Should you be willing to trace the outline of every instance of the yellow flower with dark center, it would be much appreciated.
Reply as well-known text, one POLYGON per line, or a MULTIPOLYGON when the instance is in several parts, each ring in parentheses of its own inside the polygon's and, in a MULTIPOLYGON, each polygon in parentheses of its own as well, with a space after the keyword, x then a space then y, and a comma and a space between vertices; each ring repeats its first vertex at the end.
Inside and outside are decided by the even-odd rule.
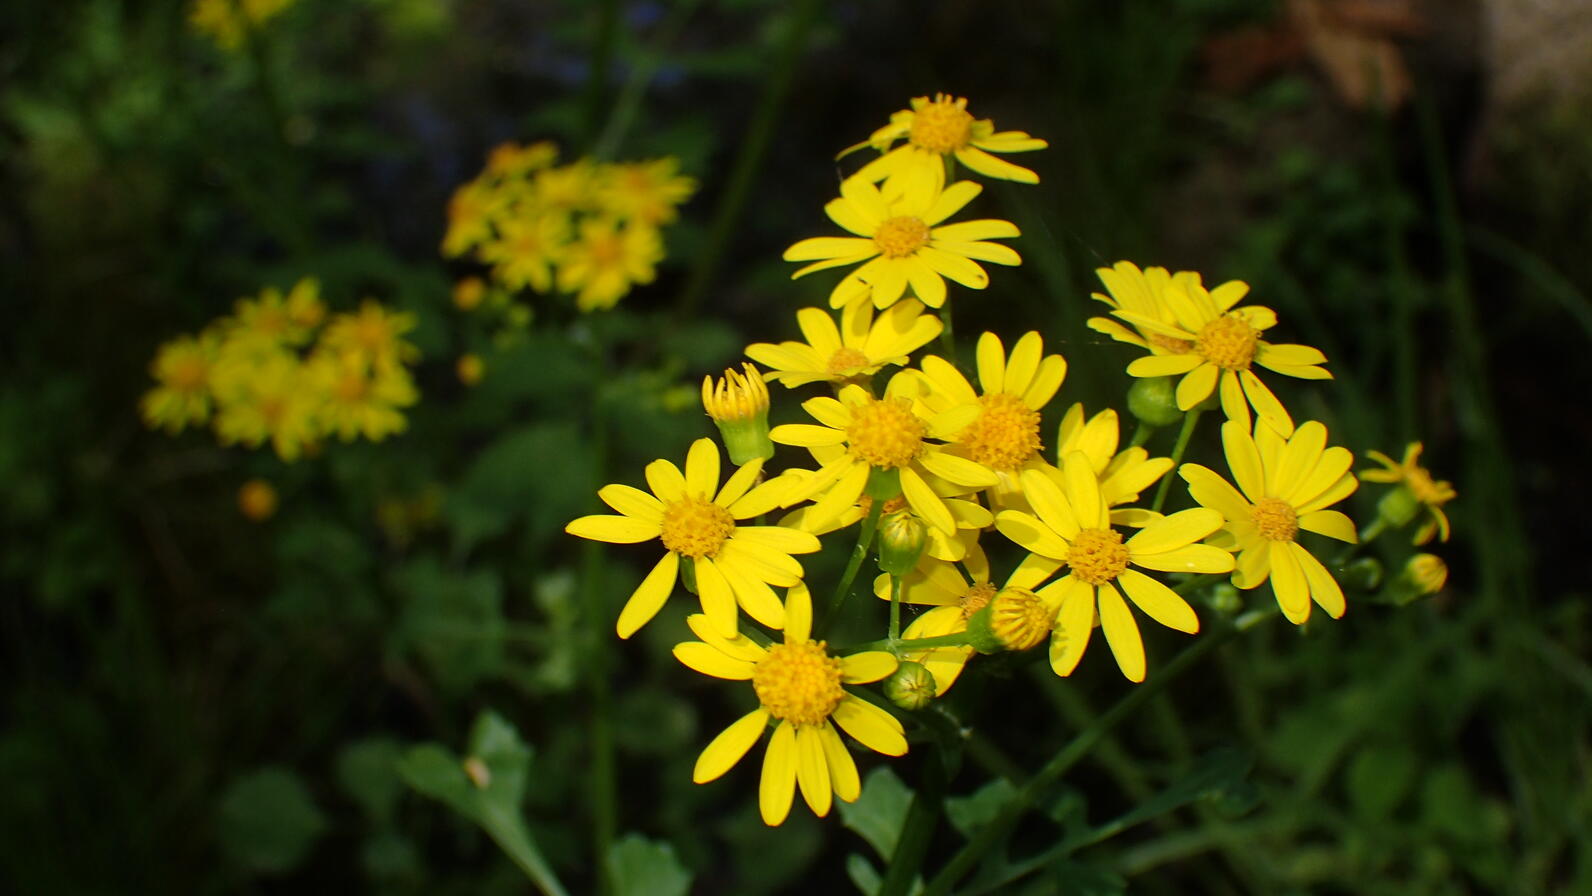
POLYGON ((567 246, 557 274, 557 287, 564 292, 576 292, 576 307, 586 312, 612 307, 636 284, 650 283, 656 276, 655 265, 665 257, 657 229, 643 224, 633 223, 621 227, 611 220, 588 219, 581 222, 578 238, 567 246))
POLYGON ((1167 586, 1132 567, 1167 572, 1221 573, 1233 570, 1233 557, 1224 550, 1197 543, 1222 527, 1222 515, 1206 508, 1190 509, 1154 520, 1126 541, 1112 525, 1111 510, 1104 499, 1090 460, 1080 451, 1066 456, 1063 465, 1064 488, 1040 470, 1025 472, 1022 490, 1035 512, 1002 511, 995 522, 1000 532, 1032 553, 1067 566, 1067 576, 1035 592, 1058 610, 1050 650, 1050 662, 1057 675, 1069 675, 1076 668, 1089 642, 1097 616, 1121 671, 1130 681, 1143 681, 1146 669, 1142 636, 1122 594, 1154 621, 1179 631, 1196 634, 1200 624, 1191 606, 1167 586))
POLYGON ((1458 496, 1451 482, 1437 480, 1419 463, 1423 448, 1422 442, 1413 442, 1407 446, 1402 461, 1396 462, 1389 456, 1378 451, 1368 451, 1367 456, 1383 465, 1384 469, 1363 471, 1360 475, 1361 480, 1395 485, 1405 491, 1405 503, 1414 501, 1409 513, 1396 513, 1395 516, 1406 516, 1405 523, 1415 510, 1425 509, 1427 516, 1413 535, 1413 544, 1419 546, 1430 542, 1435 534, 1445 544, 1451 535, 1449 519, 1441 507, 1458 496))
POLYGON ((911 99, 910 108, 894 113, 888 125, 875 131, 865 143, 884 153, 854 175, 874 183, 896 176, 917 179, 938 185, 943 183, 946 158, 953 158, 973 171, 993 178, 1031 184, 1040 182, 1038 176, 1032 171, 991 155, 1032 151, 1047 148, 1048 142, 1019 131, 996 132, 991 120, 974 118, 966 109, 967 99, 938 94, 931 100, 928 96, 911 99), (890 149, 899 140, 905 140, 900 146, 890 149))
POLYGON ((1157 286, 1160 312, 1147 311, 1136 299, 1131 306, 1125 299, 1112 315, 1136 327, 1144 336, 1144 344, 1153 353, 1130 362, 1126 371, 1134 377, 1183 376, 1176 389, 1176 406, 1186 412, 1219 390, 1221 405, 1228 418, 1249 427, 1250 408, 1285 438, 1293 433, 1294 424, 1285 407, 1253 371, 1255 364, 1283 375, 1306 379, 1331 379, 1331 374, 1320 366, 1327 358, 1317 349, 1302 345, 1268 343, 1260 335, 1278 322, 1273 310, 1260 306, 1234 307, 1248 292, 1248 285, 1234 280, 1207 291, 1195 275, 1178 274, 1157 286))
POLYGON ((964 180, 942 190, 937 187, 886 195, 872 184, 855 177, 841 183, 841 197, 828 202, 824 210, 835 223, 856 236, 807 238, 791 246, 782 256, 788 261, 812 261, 792 275, 794 279, 819 270, 861 263, 860 267, 843 278, 830 294, 830 305, 836 309, 868 297, 881 310, 900 300, 909 284, 916 298, 933 309, 943 306, 946 299, 945 277, 976 290, 988 286, 988 275, 976 261, 1020 265, 1020 256, 1007 246, 985 241, 1019 236, 1018 228, 1007 220, 987 219, 941 225, 981 192, 981 186, 964 180))
POLYGON ((767 825, 776 826, 786 820, 798 783, 808 807, 820 818, 828 814, 834 797, 850 803, 860 796, 860 781, 855 764, 836 729, 837 725, 866 747, 886 755, 899 756, 908 752, 903 727, 891 714, 848 692, 844 686, 878 681, 892 674, 899 663, 892 654, 878 650, 839 657, 831 655, 825 642, 811 640, 811 600, 804 584, 790 588, 785 605, 784 642, 764 647, 741 634, 726 635, 700 615, 686 620, 700 640, 681 643, 674 648, 674 656, 691 669, 716 678, 751 682, 760 706, 726 728, 699 755, 692 778, 698 784, 714 781, 739 762, 773 722, 773 730, 763 761, 759 795, 760 814, 767 825))
POLYGON ((997 481, 995 474, 978 463, 947 452, 944 446, 928 439, 947 439, 967 426, 976 410, 964 407, 926 419, 914 412, 911 400, 889 390, 883 399, 874 398, 858 385, 846 385, 836 398, 821 397, 808 400, 802 406, 822 425, 790 424, 774 427, 770 437, 777 443, 820 449, 844 446, 845 452, 833 454, 817 473, 785 495, 785 507, 822 494, 807 516, 813 526, 822 526, 858 501, 875 471, 898 480, 900 493, 919 518, 946 535, 955 535, 958 524, 944 501, 924 478, 931 475, 963 488, 989 487, 997 481))
POLYGON ((1354 455, 1343 447, 1326 447, 1327 430, 1315 420, 1303 424, 1286 440, 1269 427, 1257 423, 1253 434, 1233 420, 1221 427, 1225 453, 1238 490, 1213 471, 1198 464, 1184 464, 1179 470, 1196 502, 1219 512, 1225 519, 1222 532, 1239 553, 1231 584, 1242 589, 1253 589, 1269 579, 1282 612, 1292 623, 1301 624, 1310 616, 1312 599, 1334 618, 1342 617, 1346 607, 1342 590, 1327 568, 1295 540, 1302 529, 1353 544, 1358 541, 1354 524, 1343 512, 1325 509, 1352 494, 1359 485, 1350 469, 1354 455))
POLYGON ((860 382, 888 365, 904 365, 912 352, 936 338, 944 327, 938 319, 923 313, 923 305, 914 299, 904 299, 876 316, 872 303, 854 302, 842 309, 838 330, 830 313, 817 308, 804 308, 797 312, 797 322, 806 342, 759 343, 747 346, 746 355, 771 369, 766 378, 793 388, 813 382, 860 382))
POLYGON ((672 593, 682 563, 689 563, 704 613, 726 637, 738 631, 737 604, 761 624, 777 630, 785 625, 785 611, 769 586, 788 587, 798 584, 804 571, 792 555, 816 552, 821 545, 813 534, 779 526, 741 525, 745 521, 775 509, 788 483, 776 479, 754 488, 763 467, 760 459, 739 467, 720 488, 720 452, 710 439, 699 439, 689 448, 684 475, 672 462, 660 459, 645 467, 649 492, 616 483, 599 489, 598 496, 621 515, 588 515, 570 522, 564 531, 580 537, 612 543, 637 543, 659 538, 667 552, 626 602, 616 625, 619 636, 626 639, 655 615, 672 593))
POLYGON ((208 421, 211 411, 211 371, 216 359, 217 346, 213 337, 178 337, 161 346, 150 366, 150 372, 159 385, 143 396, 140 407, 147 426, 165 428, 170 433, 179 432, 189 424, 200 424, 208 421))

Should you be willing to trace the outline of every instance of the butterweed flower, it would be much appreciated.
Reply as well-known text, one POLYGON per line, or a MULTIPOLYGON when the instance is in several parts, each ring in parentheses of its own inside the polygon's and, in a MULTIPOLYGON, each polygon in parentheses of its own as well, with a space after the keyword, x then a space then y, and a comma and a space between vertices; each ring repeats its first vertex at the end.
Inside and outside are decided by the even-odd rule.
POLYGON ((786 595, 784 642, 764 647, 737 632, 732 638, 700 615, 687 618, 691 629, 702 640, 678 644, 672 652, 683 664, 703 674, 729 680, 750 681, 760 705, 719 734, 700 754, 692 776, 697 784, 714 781, 739 762, 773 721, 774 726, 764 758, 758 799, 763 822, 775 827, 786 819, 798 783, 808 807, 820 818, 828 814, 833 796, 850 803, 860 795, 860 781, 854 761, 840 738, 836 724, 869 749, 890 756, 904 755, 908 749, 901 724, 891 714, 847 692, 844 685, 880 681, 895 672, 898 660, 890 653, 875 650, 838 658, 829 653, 826 642, 811 640, 811 598, 805 585, 795 585, 786 595))
MULTIPOLYGON (((1183 376, 1176 389, 1177 408, 1187 412, 1219 390, 1221 405, 1228 418, 1248 427, 1251 409, 1286 438, 1295 426, 1285 407, 1251 369, 1257 364, 1279 374, 1306 379, 1331 379, 1331 374, 1319 366, 1327 361, 1318 349, 1302 345, 1268 343, 1259 337, 1278 322, 1274 311, 1262 306, 1234 307, 1249 291, 1246 283, 1232 280, 1208 291, 1194 274, 1143 279, 1154 287, 1125 289, 1112 315, 1137 327, 1151 353, 1128 364, 1127 372, 1134 377, 1183 376)), ((1123 275, 1120 266, 1108 280, 1105 268, 1100 273, 1109 285, 1139 281, 1123 275)))
POLYGON ((1032 151, 1047 148, 1047 142, 1020 131, 996 132, 991 120, 974 118, 966 109, 967 100, 937 93, 932 100, 927 96, 911 99, 909 108, 893 113, 889 124, 875 131, 864 144, 879 150, 883 155, 868 164, 854 176, 873 182, 895 177, 926 180, 937 185, 943 182, 946 158, 952 158, 974 171, 989 177, 1031 184, 1039 183, 1039 176, 1032 171, 991 155, 1032 151), (891 150, 898 140, 905 142, 891 150))
POLYGON ((635 543, 659 539, 667 551, 630 597, 617 620, 618 637, 628 638, 658 612, 671 594, 683 564, 687 564, 706 615, 727 638, 738 632, 737 603, 761 624, 778 630, 786 625, 785 610, 769 586, 790 587, 799 583, 804 570, 792 555, 815 552, 821 547, 813 534, 779 526, 746 526, 739 523, 775 508, 787 484, 776 479, 754 488, 763 467, 760 458, 738 468, 720 488, 720 451, 710 439, 698 439, 689 449, 684 474, 670 461, 659 459, 646 466, 645 475, 651 493, 617 483, 600 488, 598 496, 621 515, 588 515, 570 522, 564 531, 580 537, 612 543, 635 543))
POLYGON ((234 314, 226 323, 228 339, 247 340, 266 345, 280 344, 297 346, 307 342, 325 318, 325 308, 320 299, 318 280, 306 278, 299 281, 285 297, 276 287, 265 287, 256 298, 239 299, 235 305, 234 314))
POLYGON ((1196 502, 1220 512, 1227 541, 1239 551, 1231 583, 1241 589, 1253 589, 1269 579, 1283 614, 1294 624, 1303 624, 1310 615, 1312 599, 1333 618, 1340 618, 1347 609, 1341 587, 1321 562, 1295 540, 1302 529, 1352 544, 1358 542, 1354 524, 1343 512, 1325 509, 1352 494, 1359 485, 1350 468, 1354 455, 1343 447, 1326 447, 1327 429, 1316 420, 1302 424, 1288 440, 1258 422, 1252 435, 1237 421, 1227 421, 1222 428, 1224 451, 1238 489, 1207 467, 1187 462, 1179 470, 1196 502))
POLYGON ((1161 625, 1190 634, 1199 631, 1199 619, 1184 599, 1161 582, 1131 567, 1167 572, 1222 573, 1233 569, 1233 558, 1227 551, 1197 543, 1222 527, 1222 514, 1205 508, 1190 509, 1155 520, 1125 542, 1111 522, 1111 514, 1088 458, 1080 451, 1066 457, 1062 468, 1065 489, 1041 471, 1028 471, 1023 478, 1023 491, 1035 513, 1008 510, 996 515, 999 532, 1033 553, 1067 565, 1066 576, 1036 592, 1058 609, 1049 660, 1057 675, 1070 675, 1083 656, 1097 618, 1121 670, 1130 681, 1143 681, 1146 669, 1144 649, 1139 629, 1123 597, 1124 591, 1133 604, 1161 625))
POLYGON ((753 365, 743 364, 744 374, 726 368, 724 376, 715 382, 711 376, 705 376, 702 387, 702 399, 705 410, 718 427, 733 464, 741 465, 756 459, 766 460, 773 456, 774 448, 769 436, 768 418, 769 396, 764 380, 753 365))
POLYGON ((365 299, 357 312, 337 314, 328 323, 320 338, 319 348, 330 352, 355 353, 377 364, 397 364, 414 361, 419 355, 419 350, 402 336, 416 327, 416 316, 409 312, 393 312, 374 300, 365 299))
POLYGON ((452 297, 455 307, 462 311, 468 312, 474 310, 481 305, 487 288, 481 278, 472 276, 461 279, 455 285, 452 292, 452 297))
POLYGON ((477 255, 482 262, 491 265, 493 279, 510 291, 529 288, 539 292, 547 292, 552 288, 555 267, 562 258, 569 240, 569 223, 567 215, 560 213, 545 213, 537 216, 508 219, 498 223, 498 237, 482 241, 477 255))
POLYGON ((923 305, 914 299, 904 299, 876 316, 872 303, 858 301, 844 306, 838 328, 830 313, 817 308, 804 308, 797 312, 797 322, 806 342, 758 343, 747 346, 746 355, 771 369, 766 378, 792 388, 814 382, 859 382, 888 365, 906 365, 909 354, 939 336, 944 326, 937 318, 923 314, 923 305))
POLYGON ((633 285, 651 283, 656 274, 655 265, 665 256, 657 229, 648 225, 633 223, 621 226, 613 221, 604 219, 589 219, 581 223, 579 236, 567 247, 562 265, 559 269, 557 283, 560 290, 576 293, 576 303, 579 310, 588 311, 613 307, 633 285))
POLYGON ((1391 484, 1396 487, 1378 504, 1382 514, 1395 526, 1405 525, 1424 509, 1426 516, 1414 534, 1413 545, 1426 545, 1436 534, 1445 544, 1450 538, 1450 522, 1441 507, 1458 496, 1451 482, 1435 480, 1429 471, 1418 463, 1424 447, 1420 441, 1408 445, 1401 461, 1395 462, 1387 455, 1375 450, 1366 452, 1370 458, 1383 465, 1383 469, 1361 471, 1360 478, 1366 481, 1391 484))
POLYGON ((361 437, 373 441, 380 441, 406 428, 406 420, 399 409, 413 405, 419 397, 407 370, 392 360, 380 361, 357 351, 320 352, 309 360, 306 369, 307 384, 325 397, 321 409, 321 424, 327 433, 336 435, 345 442, 361 437))
POLYGON ((268 440, 279 457, 286 461, 294 461, 320 438, 319 421, 325 396, 306 380, 302 363, 294 355, 279 353, 251 366, 247 371, 218 371, 218 377, 227 383, 218 396, 220 405, 216 420, 216 432, 222 444, 241 443, 253 449, 268 440))
POLYGON ((211 412, 210 376, 217 350, 214 338, 202 336, 197 338, 184 336, 173 340, 160 347, 149 371, 159 385, 144 396, 141 402, 142 416, 148 426, 164 428, 171 433, 179 432, 189 424, 202 424, 208 420, 211 412))
POLYGON ((882 481, 899 485, 870 493, 876 499, 892 497, 897 490, 920 518, 946 535, 954 535, 958 525, 944 501, 925 480, 926 475, 936 476, 955 486, 978 488, 994 485, 998 477, 979 463, 950 454, 944 446, 927 440, 949 438, 966 426, 975 411, 967 407, 926 419, 914 412, 909 399, 888 390, 884 399, 876 399, 859 386, 846 385, 837 398, 821 397, 805 401, 802 406, 822 425, 790 424, 775 427, 771 434, 774 442, 820 450, 844 446, 844 452, 831 452, 817 473, 785 496, 786 506, 823 494, 809 512, 809 521, 819 527, 859 500, 875 471, 882 481))
POLYGON ((900 193, 885 194, 868 181, 853 177, 841 183, 841 196, 824 206, 829 217, 854 237, 821 237, 802 240, 785 250, 784 260, 814 262, 794 272, 792 279, 820 270, 861 263, 860 267, 845 276, 830 294, 830 305, 836 309, 869 296, 876 307, 884 309, 899 301, 910 284, 915 297, 931 308, 940 308, 946 301, 945 277, 976 290, 988 286, 988 275, 976 261, 1020 265, 1020 256, 1007 246, 985 241, 1020 236, 1017 226, 1005 220, 985 219, 941 225, 982 191, 980 185, 964 180, 942 190, 933 185, 900 193))
POLYGON ((679 160, 671 156, 653 160, 609 165, 597 174, 597 203, 612 216, 654 226, 672 222, 677 216, 677 206, 685 202, 696 190, 696 180, 679 174, 679 160))
POLYGON ((211 38, 218 46, 229 51, 238 49, 249 30, 261 26, 293 5, 294 0, 195 0, 190 9, 189 21, 194 30, 211 38))
MULTIPOLYGON (((1058 429, 1057 446, 1057 462, 1077 451, 1085 456, 1099 483, 1102 498, 1111 509, 1138 500, 1142 491, 1157 483, 1174 465, 1170 457, 1152 458, 1145 448, 1133 446, 1118 452, 1120 429, 1117 411, 1107 408, 1088 418, 1081 403, 1074 403, 1066 413, 1058 429)), ((1112 512, 1112 523, 1141 526, 1153 519, 1146 510, 1128 508, 1112 512)), ((1065 485, 1057 467, 1047 469, 1059 485, 1065 485)))

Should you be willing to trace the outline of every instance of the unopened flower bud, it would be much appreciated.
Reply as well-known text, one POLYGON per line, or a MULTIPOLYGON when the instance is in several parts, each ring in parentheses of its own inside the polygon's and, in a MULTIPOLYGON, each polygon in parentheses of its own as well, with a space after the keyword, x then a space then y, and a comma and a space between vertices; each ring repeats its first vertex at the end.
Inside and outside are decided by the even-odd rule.
POLYGON ((1055 620, 1056 609, 1032 592, 1018 588, 1006 588, 999 591, 987 606, 972 615, 968 622, 967 630, 970 644, 981 653, 989 654, 1004 651, 1020 651, 1030 649, 1041 643, 1051 631, 1055 620))
POLYGON ((240 487, 238 494, 238 503, 240 511, 246 518, 254 522, 261 522, 271 517, 276 511, 278 504, 278 495, 274 487, 264 480, 259 478, 249 480, 240 487))
POLYGON ((887 698, 898 707, 911 711, 920 710, 929 704, 936 694, 937 684, 930 670, 922 664, 911 661, 901 661, 896 671, 884 681, 884 692, 887 698))
POLYGON ((702 400, 705 410, 718 426, 732 463, 739 466, 757 459, 767 459, 773 456, 774 448, 770 438, 768 422, 769 394, 762 376, 752 364, 744 363, 742 374, 728 368, 717 382, 710 376, 703 379, 702 400))
POLYGON ((1127 403, 1130 413, 1143 424, 1154 427, 1164 426, 1180 421, 1185 413, 1177 408, 1174 377, 1146 377, 1135 379, 1128 392, 1127 403))
POLYGON ((1444 560, 1430 553, 1420 553, 1411 557, 1399 575, 1389 586, 1390 595, 1394 604, 1406 605, 1427 596, 1434 595, 1441 591, 1446 584, 1448 569, 1444 560))
POLYGON ((895 576, 905 576, 915 567, 924 550, 927 540, 927 528, 923 522, 907 510, 900 510, 885 516, 879 526, 879 547, 878 560, 880 568, 885 572, 895 576))
POLYGON ((1351 589, 1366 592, 1373 592, 1381 586, 1384 578, 1383 564, 1375 557, 1361 557, 1343 567, 1338 577, 1341 585, 1351 589))
POLYGON ((456 374, 460 382, 467 386, 474 386, 480 382, 484 374, 484 363, 478 355, 471 353, 467 353, 458 358, 456 364, 456 374))
POLYGON ((1386 522, 1389 529, 1398 529, 1408 524, 1422 507, 1421 503, 1407 486, 1399 485, 1387 492, 1378 503, 1378 513, 1386 522))
POLYGON ((1207 593, 1207 604, 1215 612, 1228 616, 1235 615, 1243 609, 1244 603, 1239 590, 1228 582, 1224 581, 1212 586, 1207 593))
POLYGON ((459 310, 469 312, 480 306, 485 295, 486 288, 484 282, 478 277, 468 277, 457 282, 454 287, 452 295, 454 304, 459 310))

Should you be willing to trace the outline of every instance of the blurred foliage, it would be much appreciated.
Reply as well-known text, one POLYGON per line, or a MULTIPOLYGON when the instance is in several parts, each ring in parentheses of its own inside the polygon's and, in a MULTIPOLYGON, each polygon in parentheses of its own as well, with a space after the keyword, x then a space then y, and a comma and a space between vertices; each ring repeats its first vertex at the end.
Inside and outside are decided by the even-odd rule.
MULTIPOLYGON (((798 25, 801 4, 449 0, 299 0, 232 53, 193 33, 178 0, 11 0, 0 17, 0 289, 10 313, 0 335, 0 696, 0 876, 17 892, 525 892, 520 866, 537 854, 574 892, 755 894, 873 887, 913 794, 918 759, 868 771, 862 799, 825 823, 798 817, 776 832, 758 822, 747 767, 706 788, 689 782, 696 751, 741 708, 692 689, 665 649, 686 630, 672 609, 633 643, 609 644, 619 600, 643 576, 642 555, 576 547, 561 526, 594 508, 593 490, 708 433, 694 385, 753 341, 789 338, 797 302, 827 293, 827 283, 791 285, 779 250, 820 225, 835 150, 867 134, 907 98, 945 88, 974 97, 981 112, 1051 140, 1035 194, 993 188, 983 200, 1022 226, 1025 264, 959 313, 958 329, 1038 327, 1073 359, 1068 400, 1116 401, 1118 352, 1083 329, 1094 267, 1123 257, 1244 279, 1331 357, 1344 401, 1330 423, 1344 441, 1394 452, 1415 437, 1460 492, 1446 594, 1403 612, 1359 604, 1338 624, 1254 632, 1103 743, 968 885, 1016 893, 1567 893, 1592 891, 1592 640, 1586 579, 1573 560, 1589 488, 1577 453, 1592 435, 1573 388, 1589 379, 1585 201, 1592 193, 1586 120, 1553 107, 1497 136, 1508 188, 1454 194, 1480 89, 1439 68, 1417 71, 1415 105, 1395 118, 1338 109, 1308 68, 1289 70, 1235 95, 1204 85, 1196 61, 1210 36, 1275 15, 1267 0, 821 5, 719 268, 696 315, 675 313, 780 47, 798 25), (136 413, 155 346, 228 310, 235 298, 316 275, 329 296, 371 296, 418 317, 420 402, 404 435, 381 445, 334 445, 302 464, 143 430, 136 413), (702 188, 672 232, 660 280, 609 313, 582 318, 554 301, 499 329, 449 304, 455 270, 438 256, 448 196, 502 139, 594 146, 635 73, 641 100, 615 148, 624 159, 674 154, 702 188), (258 476, 280 492, 278 514, 257 524, 236 512, 238 485, 258 476), (485 361, 480 385, 460 385, 452 361, 470 351, 485 361), (604 795, 597 737, 611 738, 614 794, 604 795), (1125 835, 1073 856, 1113 818, 1125 835)), ((1109 676, 1079 676, 995 717, 974 679, 947 706, 1032 769, 1125 688, 1109 676)), ((954 852, 1008 788, 1000 761, 974 751, 997 778, 957 777, 930 854, 954 852)), ((1384 567, 1400 569, 1408 546, 1383 540, 1384 567)))

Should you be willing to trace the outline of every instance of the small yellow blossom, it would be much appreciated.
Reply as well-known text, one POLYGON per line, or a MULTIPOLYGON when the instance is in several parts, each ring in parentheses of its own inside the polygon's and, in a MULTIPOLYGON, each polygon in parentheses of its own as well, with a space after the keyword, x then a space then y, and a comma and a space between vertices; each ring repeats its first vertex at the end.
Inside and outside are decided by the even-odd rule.
POLYGON ((479 307, 484 298, 486 290, 485 284, 480 277, 471 276, 461 279, 456 283, 452 292, 452 297, 455 307, 462 311, 469 312, 479 307))
POLYGON ((147 426, 164 428, 170 433, 177 433, 190 424, 202 424, 209 419, 211 408, 210 377, 218 348, 212 337, 178 337, 162 346, 151 365, 150 372, 159 385, 145 394, 140 405, 147 426))
POLYGON ((190 10, 189 21, 194 30, 210 37, 219 46, 227 50, 235 50, 242 45, 245 35, 252 29, 259 27, 294 4, 295 0, 195 0, 190 10))
POLYGON ((380 361, 359 351, 319 352, 306 365, 308 385, 323 394, 322 425, 328 435, 334 434, 345 443, 359 437, 378 442, 405 429, 407 422, 399 409, 415 404, 418 394, 406 369, 390 360, 380 361))
POLYGON ((634 223, 622 226, 611 220, 597 218, 581 221, 579 237, 568 245, 557 276, 559 290, 576 293, 576 307, 587 312, 613 307, 634 285, 650 283, 656 275, 655 266, 664 256, 661 239, 655 227, 634 223))
POLYGON ((466 353, 458 358, 455 365, 456 376, 461 383, 467 386, 476 386, 483 377, 485 369, 484 363, 480 356, 473 353, 466 353))
POLYGON ((357 313, 342 313, 334 316, 321 334, 319 349, 336 353, 356 352, 375 363, 393 364, 414 361, 418 356, 418 348, 401 337, 417 325, 414 313, 391 311, 374 300, 366 299, 357 313))
POLYGON ((278 506, 278 494, 274 487, 267 481, 258 478, 248 480, 240 487, 237 498, 240 512, 248 519, 255 522, 261 522, 273 516, 278 506))
POLYGON ((884 153, 854 175, 874 183, 892 177, 918 178, 937 185, 943 182, 946 158, 953 158, 975 172, 993 178, 1031 184, 1039 183, 1039 176, 1032 171, 989 154, 1033 151, 1046 148, 1048 142, 1019 131, 996 132, 990 119, 975 119, 966 109, 967 100, 937 93, 932 100, 926 96, 911 99, 910 108, 893 113, 888 125, 875 131, 865 143, 884 153), (906 141, 894 149, 889 148, 898 140, 906 141))
POLYGON ((752 364, 744 363, 742 374, 728 368, 716 383, 710 375, 703 378, 702 395, 704 409, 717 425, 733 463, 743 464, 755 459, 768 460, 774 453, 768 426, 769 394, 763 378, 752 364))
POLYGON ((1435 480, 1427 469, 1419 465, 1423 447, 1422 442, 1413 442, 1407 446, 1402 461, 1396 462, 1387 455, 1375 450, 1366 452, 1370 458, 1383 465, 1383 469, 1363 471, 1359 477, 1365 481, 1392 484, 1397 490, 1389 495, 1401 495, 1404 504, 1414 504, 1406 509, 1396 506, 1393 521, 1397 526, 1406 523, 1422 508, 1428 516, 1417 529, 1413 537, 1413 544, 1418 546, 1428 544, 1436 534, 1441 542, 1448 542, 1451 533, 1449 519, 1441 507, 1458 496, 1451 482, 1435 480))
POLYGON ((679 160, 673 156, 652 160, 608 165, 598 173, 596 189, 597 203, 604 212, 616 218, 656 226, 672 222, 677 216, 676 208, 696 191, 696 180, 679 174, 679 160))
POLYGON ((253 448, 269 440, 278 456, 285 461, 294 461, 320 438, 319 420, 324 396, 306 382, 302 363, 294 356, 282 352, 253 366, 245 373, 235 373, 226 379, 231 383, 229 393, 220 405, 216 420, 216 433, 224 445, 237 442, 253 448))
POLYGON ((559 264, 569 243, 569 217, 562 212, 550 212, 532 217, 506 219, 498 224, 499 236, 483 242, 477 253, 482 262, 493 266, 492 277, 508 290, 530 289, 544 293, 552 289, 555 266, 559 264))
POLYGON ((797 312, 797 322, 806 342, 758 343, 748 346, 745 354, 771 369, 766 377, 792 388, 814 382, 859 382, 888 365, 904 365, 912 352, 938 337, 944 326, 937 318, 922 313, 923 305, 915 299, 904 299, 876 316, 871 302, 853 302, 842 309, 839 329, 830 313, 817 308, 804 308, 797 312))
POLYGON ((526 146, 510 141, 496 145, 489 153, 485 171, 487 177, 521 177, 549 166, 557 160, 558 152, 556 145, 549 141, 543 141, 526 146))

